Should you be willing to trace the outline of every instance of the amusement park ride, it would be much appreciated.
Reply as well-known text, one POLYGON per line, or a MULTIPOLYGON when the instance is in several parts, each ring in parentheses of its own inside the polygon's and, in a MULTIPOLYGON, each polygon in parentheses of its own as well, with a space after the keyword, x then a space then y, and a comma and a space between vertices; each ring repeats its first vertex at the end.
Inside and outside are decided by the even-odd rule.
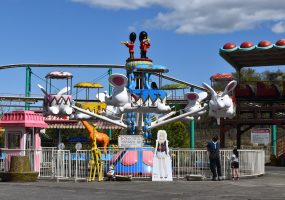
MULTIPOLYGON (((237 133, 237 147, 241 148, 241 135, 248 130, 255 126, 265 125, 267 126, 272 126, 272 154, 279 156, 276 152, 276 143, 278 140, 276 137, 276 125, 284 129, 285 127, 285 108, 284 104, 285 96, 285 82, 278 83, 276 82, 259 81, 255 83, 244 83, 241 71, 244 68, 249 67, 272 66, 280 66, 285 65, 285 39, 280 39, 274 44, 269 41, 265 40, 260 41, 256 46, 251 42, 247 41, 238 46, 232 43, 226 43, 220 50, 220 55, 230 64, 231 64, 236 71, 238 84, 235 90, 236 112, 236 117, 232 119, 221 119, 220 132, 222 144, 224 147, 224 141, 225 133, 231 129, 236 129, 237 133), (283 91, 279 88, 283 87, 283 91)), ((280 155, 285 152, 285 139, 283 135, 282 142, 282 148, 280 155)))
MULTIPOLYGON (((51 79, 55 78, 67 80, 67 86, 55 94, 51 95, 48 82, 45 87, 38 85, 44 94, 43 103, 44 106, 43 115, 48 116, 59 116, 81 121, 88 131, 92 142, 92 162, 89 163, 95 171, 99 172, 99 178, 101 181, 102 165, 102 160, 101 152, 98 150, 96 141, 100 141, 100 136, 90 120, 95 119, 101 120, 120 127, 127 130, 127 134, 132 135, 142 135, 145 140, 145 146, 149 146, 149 139, 152 137, 151 130, 174 121, 185 119, 192 120, 208 112, 209 116, 217 119, 217 123, 220 125, 222 146, 224 143, 224 133, 233 127, 237 128, 237 146, 240 147, 240 137, 243 131, 247 130, 257 124, 267 124, 284 126, 285 122, 285 118, 283 114, 285 110, 283 103, 285 99, 283 94, 279 93, 278 99, 274 92, 275 86, 271 85, 270 88, 261 87, 262 83, 257 84, 257 92, 251 90, 250 86, 241 87, 241 82, 240 71, 243 67, 256 66, 281 65, 285 65, 285 41, 281 40, 274 44, 262 41, 259 45, 254 45, 247 42, 238 47, 231 43, 226 44, 220 51, 220 55, 237 69, 238 80, 236 81, 229 77, 228 83, 222 92, 216 92, 212 87, 204 82, 202 87, 164 75, 169 70, 164 66, 155 64, 147 55, 147 51, 150 46, 150 40, 146 32, 142 31, 139 36, 140 46, 140 58, 135 57, 134 47, 136 38, 136 34, 134 32, 130 34, 128 42, 122 42, 129 50, 130 56, 126 61, 125 65, 83 65, 83 67, 92 67, 125 68, 126 74, 113 74, 109 76, 109 82, 113 89, 112 94, 102 93, 98 92, 96 100, 89 99, 89 94, 86 94, 86 101, 73 103, 71 92, 70 92, 72 84, 71 80, 72 75, 67 72, 58 72, 48 74, 46 78, 51 79), (167 94, 152 80, 151 76, 157 76, 185 84, 202 91, 200 93, 192 92, 185 93, 185 99, 188 103, 183 111, 173 111, 167 103, 167 94), (264 118, 262 113, 269 113, 270 118, 264 118), (242 115, 245 113, 250 113, 251 117, 246 118, 242 115), (234 99, 230 96, 233 92, 236 95, 234 99), (151 119, 155 114, 156 120, 151 119), (242 125, 247 127, 241 130, 242 125)), ((153 153, 148 149, 141 147, 142 151, 142 155, 135 157, 124 166, 118 162, 116 167, 127 167, 137 162, 143 163, 143 160, 151 160, 153 153), (148 159, 145 159, 146 154, 148 159)), ((91 88, 101 88, 101 86, 90 83, 82 83, 75 86, 78 88, 87 88, 86 92, 91 88)), ((116 158, 119 159, 135 154, 135 150, 131 149, 126 151, 116 158)), ((137 173, 147 174, 151 172, 150 167, 144 166, 137 173)), ((73 67, 81 65, 56 65, 56 67, 73 67)), ((5 68, 21 66, 26 66, 24 65, 1 66, 0 68, 5 68)), ((109 139, 102 139, 105 146, 109 143, 109 139)), ((41 66, 46 67, 51 66, 39 64, 33 66, 41 66)), ((89 179, 94 179, 95 172, 89 179)), ((143 165, 151 165, 151 162, 143 165)), ((30 99, 27 96, 25 100, 30 99)))
MULTIPOLYGON (((126 114, 127 123, 125 124, 122 120, 118 120, 116 124, 126 127, 126 125, 130 134, 143 134, 145 138, 149 138, 151 136, 150 131, 152 129, 183 118, 203 114, 209 107, 210 115, 216 118, 233 117, 234 115, 234 109, 232 99, 227 95, 236 87, 236 82, 232 81, 228 84, 223 93, 218 94, 208 85, 204 82, 202 89, 209 92, 212 95, 209 104, 201 102, 207 98, 208 93, 204 92, 198 94, 195 92, 190 92, 184 95, 188 101, 184 114, 173 117, 177 112, 171 112, 170 106, 166 105, 166 92, 158 88, 155 82, 150 82, 152 74, 169 72, 165 66, 153 64, 152 60, 146 57, 147 50, 150 46, 149 39, 146 32, 141 32, 139 37, 140 41, 141 58, 133 58, 133 47, 136 37, 135 33, 130 33, 130 42, 123 42, 129 48, 130 56, 126 61, 126 76, 122 74, 114 74, 109 77, 109 82, 114 88, 113 93, 110 97, 106 95, 105 100, 108 106, 117 107, 115 115, 122 115, 126 114), (160 114, 160 118, 153 122, 150 119, 150 114, 160 114)), ((97 114, 81 109, 76 106, 71 106, 76 110, 93 117, 98 117, 97 114)))

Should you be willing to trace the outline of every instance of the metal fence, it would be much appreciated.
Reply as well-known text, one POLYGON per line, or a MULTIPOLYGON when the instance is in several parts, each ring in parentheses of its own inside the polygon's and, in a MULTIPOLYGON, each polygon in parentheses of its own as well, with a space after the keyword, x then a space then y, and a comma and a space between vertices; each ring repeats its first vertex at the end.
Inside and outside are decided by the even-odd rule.
POLYGON ((56 167, 56 160, 57 160, 56 156, 57 148, 55 147, 44 147, 46 148, 42 148, 41 154, 40 171, 40 177, 45 178, 53 178, 55 177, 56 167))
POLYGON ((1 149, 0 162, 0 170, 3 171, 9 171, 10 167, 11 157, 14 156, 28 156, 29 158, 31 169, 35 171, 39 171, 39 166, 38 169, 36 167, 36 163, 34 162, 38 162, 37 158, 40 154, 39 150, 38 152, 34 150, 25 150, 25 151, 17 149, 8 149, 10 150, 5 149, 1 149))
MULTIPOLYGON (((91 157, 91 153, 90 150, 79 150, 72 154, 69 150, 58 150, 55 148, 42 148, 42 150, 14 150, 2 149, 2 154, 0 157, 0 171, 9 171, 10 163, 10 159, 12 155, 28 155, 30 159, 31 168, 36 171, 37 160, 39 160, 39 178, 48 178, 60 180, 63 179, 69 179, 77 181, 87 181, 89 173, 89 161, 91 157)), ((131 175, 135 178, 142 179, 147 179, 151 180, 151 172, 152 158, 154 150, 153 148, 148 148, 147 151, 146 158, 142 158, 142 149, 133 149, 109 148, 106 154, 102 154, 104 174, 105 176, 111 165, 115 165, 115 173, 119 175, 131 175), (128 160, 124 160, 125 166, 121 167, 127 151, 134 153, 136 152, 138 156, 137 159, 138 163, 136 165, 132 165, 128 160), (150 172, 143 172, 139 171, 145 166, 149 167, 145 163, 149 164, 150 172)), ((172 174, 174 179, 183 179, 188 175, 199 175, 205 178, 211 178, 211 175, 208 156, 208 152, 204 150, 176 149, 171 149, 170 154, 172 162, 172 174)), ((263 150, 240 150, 240 170, 241 176, 255 176, 264 174, 265 155, 263 150)), ((230 150, 221 150, 220 154, 222 170, 222 176, 226 179, 231 178, 230 158, 232 151, 230 150)))

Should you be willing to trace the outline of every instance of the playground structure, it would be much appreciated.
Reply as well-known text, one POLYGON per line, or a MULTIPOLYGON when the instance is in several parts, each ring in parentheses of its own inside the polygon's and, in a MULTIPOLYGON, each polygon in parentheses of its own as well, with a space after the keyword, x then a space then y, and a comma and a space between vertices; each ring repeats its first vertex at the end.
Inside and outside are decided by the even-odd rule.
MULTIPOLYGON (((235 90, 237 82, 233 80, 229 82, 222 93, 218 93, 210 86, 203 82, 203 87, 198 86, 164 75, 168 70, 165 66, 155 65, 151 59, 146 56, 147 49, 150 47, 150 40, 145 32, 140 36, 141 42, 141 58, 135 58, 134 53, 129 46, 130 58, 127 58, 125 66, 115 65, 118 68, 126 68, 126 75, 122 74, 112 74, 109 78, 109 82, 114 88, 112 95, 104 95, 104 100, 102 100, 102 93, 98 93, 98 97, 95 101, 89 99, 89 93, 86 97, 86 101, 97 103, 91 106, 84 103, 72 105, 71 96, 63 99, 64 93, 70 91, 68 86, 56 94, 47 93, 48 89, 41 88, 45 95, 44 106, 46 110, 45 115, 50 115, 66 117, 76 121, 91 118, 95 118, 110 123, 128 130, 128 134, 139 135, 143 135, 145 139, 145 144, 148 144, 148 140, 151 136, 151 129, 158 127, 171 122, 183 119, 192 120, 209 111, 209 115, 217 119, 218 124, 221 123, 221 139, 223 145, 226 121, 235 120, 236 108, 238 104, 235 105, 228 94, 235 90), (169 105, 167 105, 167 96, 165 91, 160 89, 161 84, 151 81, 151 76, 156 76, 188 85, 188 86, 204 91, 200 93, 192 92, 185 94, 185 99, 188 104, 182 112, 172 111, 169 105), (155 122, 150 119, 153 114, 159 116, 155 122), (108 106, 112 107, 113 115, 108 115, 108 106), (53 95, 51 99, 48 95, 53 95), (113 119, 114 116, 119 119, 113 119)), ((123 174, 127 173, 118 166, 122 164, 118 162, 129 154, 130 160, 125 160, 127 164, 124 167, 128 170, 127 166, 131 166, 138 163, 143 163, 143 159, 147 160, 151 159, 153 155, 152 150, 147 150, 142 147, 140 150, 132 149, 122 151, 122 152, 113 156, 117 156, 115 169, 123 174)), ((92 149, 91 153, 93 158, 89 165, 96 171, 102 173, 102 156, 97 147, 95 136, 94 135, 92 149)), ((133 171, 129 173, 143 174, 147 174, 151 172, 151 162, 147 162, 148 171, 133 171)), ((93 65, 96 66, 109 68, 113 65, 93 65)), ((95 172, 90 176, 89 180, 93 180, 95 177, 95 172)), ((79 85, 78 87, 92 88, 92 86, 86 86, 79 85)), ((90 137, 95 130, 89 131, 90 137)), ((26 96, 25 100, 33 99, 26 96)), ((225 53, 233 53, 233 50, 225 53)), ((14 65, 5 67, 16 67, 14 65)), ((69 67, 74 65, 63 65, 69 67)), ((48 65, 38 65, 46 67, 48 65)), ((99 179, 101 180, 101 174, 99 179)))

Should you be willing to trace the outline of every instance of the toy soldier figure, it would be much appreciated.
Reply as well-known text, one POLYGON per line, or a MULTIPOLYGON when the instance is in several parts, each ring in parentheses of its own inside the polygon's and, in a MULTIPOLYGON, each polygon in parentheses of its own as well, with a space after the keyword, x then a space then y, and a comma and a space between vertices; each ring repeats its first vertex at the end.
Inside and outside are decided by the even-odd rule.
POLYGON ((142 58, 147 58, 146 56, 147 50, 150 46, 150 39, 148 37, 147 33, 144 31, 142 31, 139 36, 140 43, 141 57, 142 58))
POLYGON ((129 36, 130 42, 122 42, 120 43, 126 45, 129 49, 130 58, 134 58, 134 45, 136 38, 136 33, 132 32, 129 36))

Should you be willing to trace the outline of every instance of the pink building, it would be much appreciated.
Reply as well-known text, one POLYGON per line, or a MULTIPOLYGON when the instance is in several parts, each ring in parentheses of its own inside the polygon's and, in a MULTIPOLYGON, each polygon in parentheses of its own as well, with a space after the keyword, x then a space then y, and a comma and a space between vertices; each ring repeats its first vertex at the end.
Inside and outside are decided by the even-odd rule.
POLYGON ((45 128, 48 126, 44 121, 42 114, 36 113, 32 111, 14 111, 9 113, 5 113, 0 120, 0 127, 5 128, 5 148, 8 161, 11 155, 25 155, 29 154, 30 160, 34 171, 39 171, 40 169, 41 142, 40 135, 40 129, 45 128))

